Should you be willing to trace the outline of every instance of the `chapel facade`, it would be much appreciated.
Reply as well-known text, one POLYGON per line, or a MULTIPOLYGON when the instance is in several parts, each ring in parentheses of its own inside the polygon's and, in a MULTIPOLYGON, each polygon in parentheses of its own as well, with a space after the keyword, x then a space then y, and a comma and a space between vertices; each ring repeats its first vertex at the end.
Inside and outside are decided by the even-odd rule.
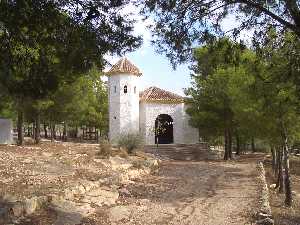
POLYGON ((189 115, 185 112, 188 106, 185 102, 185 98, 174 93, 155 87, 150 87, 145 90, 140 90, 139 80, 141 79, 142 74, 138 68, 126 58, 122 58, 106 73, 108 77, 109 123, 109 141, 115 144, 121 135, 131 133, 140 135, 146 145, 161 144, 193 144, 199 142, 199 136, 198 129, 194 128, 189 125, 189 115))

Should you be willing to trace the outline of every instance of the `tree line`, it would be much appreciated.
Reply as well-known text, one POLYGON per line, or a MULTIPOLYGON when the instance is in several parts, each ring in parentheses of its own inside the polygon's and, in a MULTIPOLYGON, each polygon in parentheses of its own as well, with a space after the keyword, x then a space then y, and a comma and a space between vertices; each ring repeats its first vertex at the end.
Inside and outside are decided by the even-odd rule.
POLYGON ((153 36, 153 41, 158 52, 167 55, 174 68, 180 63, 190 61, 194 62, 193 71, 193 86, 185 91, 191 98, 188 112, 191 116, 191 124, 199 129, 206 140, 212 142, 221 142, 225 148, 224 160, 232 158, 232 150, 235 145, 236 154, 240 154, 246 144, 250 143, 255 150, 255 142, 260 141, 272 151, 274 172, 278 179, 277 185, 281 191, 285 185, 286 203, 289 207, 292 203, 291 186, 289 168, 289 152, 292 146, 297 144, 300 139, 299 109, 300 91, 300 51, 299 47, 300 29, 300 5, 298 0, 269 0, 265 1, 257 0, 170 0, 142 0, 139 4, 143 6, 141 12, 145 17, 154 20, 151 28, 153 36), (247 45, 238 41, 242 32, 250 34, 251 40, 247 45), (223 25, 229 17, 235 21, 234 26, 229 30, 225 30, 223 25))
POLYGON ((15 1, 11 0, 0 1, 0 110, 3 116, 9 114, 16 117, 18 132, 18 144, 23 145, 23 126, 24 120, 28 122, 34 121, 36 125, 35 139, 38 144, 40 137, 40 124, 42 120, 54 130, 56 123, 64 122, 76 126, 82 124, 93 125, 105 131, 106 127, 107 107, 105 87, 100 76, 106 62, 104 58, 105 54, 122 54, 138 47, 141 43, 141 37, 133 35, 133 21, 119 10, 128 2, 122 0, 94 1, 68 1, 42 0, 38 1, 28 0, 15 1))

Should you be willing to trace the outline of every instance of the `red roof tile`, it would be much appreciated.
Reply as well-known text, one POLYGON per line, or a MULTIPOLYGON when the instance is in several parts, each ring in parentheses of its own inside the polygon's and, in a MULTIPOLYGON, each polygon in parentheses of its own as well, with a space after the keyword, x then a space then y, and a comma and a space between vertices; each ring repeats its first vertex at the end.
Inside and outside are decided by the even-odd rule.
POLYGON ((152 87, 148 88, 140 93, 140 101, 149 102, 163 102, 170 103, 168 102, 175 103, 180 103, 184 102, 184 97, 181 96, 171 92, 155 87, 152 87))
POLYGON ((126 58, 122 58, 114 65, 112 67, 106 74, 110 75, 119 74, 131 74, 139 76, 143 75, 142 74, 138 68, 126 58))

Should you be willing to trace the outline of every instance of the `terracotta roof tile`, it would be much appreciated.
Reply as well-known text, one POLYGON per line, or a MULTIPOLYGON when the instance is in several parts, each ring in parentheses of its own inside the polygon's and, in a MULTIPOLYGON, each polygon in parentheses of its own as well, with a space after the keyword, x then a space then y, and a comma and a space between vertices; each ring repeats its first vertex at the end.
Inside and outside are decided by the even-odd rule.
POLYGON ((143 75, 142 74, 138 68, 126 58, 122 58, 114 65, 112 67, 106 74, 110 75, 119 74, 131 74, 139 76, 143 75))
POLYGON ((140 93, 140 101, 149 102, 156 102, 175 103, 183 103, 185 98, 181 96, 171 92, 155 87, 151 87, 149 88, 140 93))

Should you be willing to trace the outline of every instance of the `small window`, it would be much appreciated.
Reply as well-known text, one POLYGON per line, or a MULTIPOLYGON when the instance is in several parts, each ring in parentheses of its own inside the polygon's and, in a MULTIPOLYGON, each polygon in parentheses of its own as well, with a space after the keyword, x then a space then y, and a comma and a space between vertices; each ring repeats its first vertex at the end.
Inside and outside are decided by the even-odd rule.
POLYGON ((125 85, 124 88, 124 93, 127 93, 127 85, 125 85))
POLYGON ((136 94, 136 86, 134 86, 134 94, 136 94))
POLYGON ((117 91, 117 87, 115 85, 114 87, 114 93, 118 92, 117 91))

